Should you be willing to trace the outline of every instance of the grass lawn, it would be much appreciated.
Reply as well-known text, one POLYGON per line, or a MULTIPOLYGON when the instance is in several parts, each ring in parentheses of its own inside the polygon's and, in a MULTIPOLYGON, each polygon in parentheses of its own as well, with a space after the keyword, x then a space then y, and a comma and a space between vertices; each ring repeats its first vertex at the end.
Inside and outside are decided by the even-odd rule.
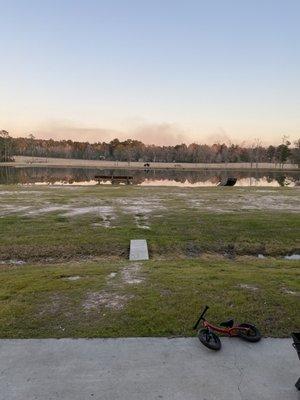
POLYGON ((51 188, 3 188, 0 198, 0 259, 43 260, 47 258, 60 260, 83 256, 117 256, 125 258, 128 254, 130 238, 144 238, 148 240, 151 257, 162 256, 167 258, 197 256, 207 252, 220 254, 255 255, 259 253, 275 256, 291 253, 300 249, 300 192, 296 189, 203 188, 110 187, 100 186, 87 188, 81 187, 51 188))
POLYGON ((152 261, 140 263, 132 263, 124 261, 102 261, 48 265, 35 265, 2 267, 0 271, 1 288, 0 293, 0 338, 47 337, 96 337, 193 335, 192 326, 205 303, 211 306, 207 317, 213 322, 219 322, 229 317, 235 317, 238 322, 253 322, 259 326, 265 336, 287 336, 300 326, 299 303, 300 297, 300 280, 299 261, 265 260, 257 260, 249 257, 233 260, 224 260, 207 257, 207 259, 174 261, 152 261))
POLYGON ((0 189, 0 337, 101 337, 193 335, 191 328, 201 308, 206 304, 211 306, 208 315, 211 320, 217 322, 232 316, 241 322, 255 322, 265 336, 286 336, 299 327, 300 262, 281 259, 283 255, 300 251, 300 193, 298 189, 280 188, 170 188, 110 186, 84 187, 27 187, 7 186, 0 189), (127 259, 130 239, 147 238, 152 261, 141 263, 130 263, 127 259), (257 254, 265 254, 267 258, 257 259, 257 254))

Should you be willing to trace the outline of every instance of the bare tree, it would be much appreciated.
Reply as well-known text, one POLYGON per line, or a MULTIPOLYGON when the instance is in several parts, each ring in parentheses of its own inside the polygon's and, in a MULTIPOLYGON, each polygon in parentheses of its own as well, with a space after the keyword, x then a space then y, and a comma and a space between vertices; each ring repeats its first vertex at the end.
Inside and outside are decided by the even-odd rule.
POLYGON ((0 162, 1 160, 1 159, 5 162, 10 160, 11 156, 10 151, 10 138, 9 133, 5 130, 0 130, 0 162))
POLYGON ((253 166, 253 162, 257 163, 256 164, 256 168, 258 168, 258 163, 260 159, 260 149, 262 145, 261 139, 257 138, 251 143, 250 148, 250 157, 251 169, 253 166))

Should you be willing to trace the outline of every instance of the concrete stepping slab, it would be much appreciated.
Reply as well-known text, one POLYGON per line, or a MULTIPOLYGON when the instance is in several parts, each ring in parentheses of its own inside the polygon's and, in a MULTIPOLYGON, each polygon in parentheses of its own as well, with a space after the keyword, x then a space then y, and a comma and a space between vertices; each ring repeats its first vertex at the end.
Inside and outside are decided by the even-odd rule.
POLYGON ((147 242, 145 239, 140 239, 136 240, 131 240, 130 243, 130 252, 129 259, 133 261, 138 261, 149 260, 149 255, 148 251, 147 242))

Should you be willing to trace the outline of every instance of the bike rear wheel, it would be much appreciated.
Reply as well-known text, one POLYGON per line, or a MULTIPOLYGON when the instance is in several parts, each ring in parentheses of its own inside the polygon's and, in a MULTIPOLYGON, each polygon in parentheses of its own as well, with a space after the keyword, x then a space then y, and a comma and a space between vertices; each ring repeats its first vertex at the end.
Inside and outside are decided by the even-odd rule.
POLYGON ((221 343, 220 339, 216 334, 212 332, 207 329, 200 329, 198 333, 198 337, 201 343, 208 348, 216 351, 221 349, 221 343))
POLYGON ((247 331, 243 330, 238 330, 238 336, 242 339, 251 342, 256 342, 260 341, 261 337, 261 334, 257 327, 254 325, 246 323, 241 323, 243 324, 239 324, 237 328, 239 327, 248 329, 247 331))

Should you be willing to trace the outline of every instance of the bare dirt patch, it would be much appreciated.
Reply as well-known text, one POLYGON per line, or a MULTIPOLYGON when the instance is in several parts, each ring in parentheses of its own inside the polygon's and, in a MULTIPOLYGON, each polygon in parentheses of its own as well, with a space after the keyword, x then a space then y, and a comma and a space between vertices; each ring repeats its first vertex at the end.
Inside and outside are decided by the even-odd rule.
POLYGON ((43 193, 42 191, 38 191, 32 190, 28 191, 24 190, 13 190, 9 191, 3 190, 5 191, 0 191, 0 195, 3 196, 15 196, 32 195, 30 194, 38 195, 42 195, 43 193))
POLYGON ((44 306, 43 307, 39 313, 40 316, 47 315, 53 315, 53 316, 61 313, 66 306, 68 302, 68 300, 66 296, 60 293, 54 293, 47 299, 47 303, 42 305, 44 306))
POLYGON ((105 291, 99 292, 92 292, 88 294, 82 306, 83 306, 84 310, 88 311, 98 309, 103 307, 118 311, 123 309, 130 299, 134 297, 133 295, 125 294, 122 295, 105 291))
POLYGON ((226 203, 224 208, 224 204, 220 204, 220 202, 214 202, 215 206, 211 206, 212 202, 211 199, 201 199, 203 200, 195 199, 188 199, 187 203, 189 207, 194 208, 200 208, 205 211, 210 211, 218 213, 231 212, 231 210, 226 207, 226 203))
POLYGON ((127 305, 128 301, 135 297, 131 294, 125 294, 117 293, 117 289, 121 291, 123 285, 136 285, 142 283, 145 279, 139 275, 141 268, 140 264, 135 263, 127 266, 121 270, 121 281, 117 280, 115 284, 115 280, 118 274, 117 272, 111 272, 107 277, 107 284, 106 288, 102 291, 96 292, 89 292, 87 296, 82 305, 83 309, 87 311, 95 310, 103 308, 107 308, 118 311, 123 309, 127 305))
POLYGON ((96 292, 89 292, 87 296, 82 305, 85 311, 95 310, 96 309, 107 308, 118 311, 123 309, 127 304, 130 299, 134 298, 134 295, 130 294, 125 294, 117 293, 117 289, 121 291, 123 285, 136 285, 142 283, 145 279, 139 275, 141 268, 140 264, 135 263, 124 267, 121 271, 121 281, 117 280, 115 283, 115 280, 118 274, 117 272, 111 272, 107 277, 107 284, 106 288, 102 291, 96 292))
POLYGON ((93 223, 92 226, 96 228, 98 227, 113 228, 115 227, 111 226, 112 218, 113 220, 112 216, 103 216, 101 221, 99 222, 93 223))
POLYGON ((117 203, 122 211, 133 216, 136 226, 140 229, 148 230, 151 229, 149 222, 149 216, 155 212, 164 210, 167 208, 161 204, 161 199, 156 197, 149 199, 131 198, 127 199, 123 198, 116 199, 116 205, 117 203))
POLYGON ((289 196, 279 195, 265 195, 261 196, 257 194, 250 196, 244 196, 240 198, 240 202, 236 203, 240 205, 241 210, 264 210, 268 209, 275 210, 287 211, 300 212, 300 202, 297 200, 289 198, 289 196))
POLYGON ((81 277, 79 276, 68 276, 70 277, 66 277, 62 278, 63 280, 70 281, 76 281, 81 279, 81 277))
POLYGON ((83 215, 88 214, 93 214, 102 216, 106 215, 114 215, 114 211, 113 207, 109 206, 86 206, 84 207, 73 207, 67 212, 63 214, 63 216, 70 217, 83 215))
POLYGON ((1 205, 0 212, 0 216, 4 216, 14 214, 22 213, 27 211, 32 207, 30 206, 23 206, 13 205, 9 205, 5 204, 7 205, 1 205))
POLYGON ((251 284, 239 284, 238 286, 239 288, 251 291, 256 291, 260 289, 256 286, 251 284))
POLYGON ((172 291, 168 289, 164 289, 160 291, 160 296, 165 297, 170 297, 172 295, 172 291))
POLYGON ((29 216, 36 216, 42 214, 50 213, 52 212, 63 211, 69 208, 67 207, 69 206, 55 205, 50 205, 41 208, 29 211, 24 215, 29 216))
POLYGON ((207 211, 220 212, 233 212, 237 210, 251 211, 252 210, 258 211, 259 210, 272 210, 298 212, 300 211, 300 201, 295 196, 281 195, 273 192, 267 192, 260 191, 253 193, 249 193, 246 195, 242 194, 236 195, 236 192, 233 192, 231 197, 226 196, 222 197, 222 196, 214 198, 208 196, 200 199, 192 197, 186 199, 186 201, 191 208, 200 208, 207 211))
POLYGON ((136 214, 134 217, 135 222, 137 227, 140 229, 150 229, 150 227, 148 223, 148 216, 141 214, 136 214))
POLYGON ((120 205, 123 210, 134 215, 141 214, 143 215, 152 213, 159 210, 164 210, 165 208, 161 203, 161 199, 157 197, 153 197, 150 199, 130 198, 128 199, 124 198, 120 198, 116 200, 116 203, 120 205))
POLYGON ((139 264, 133 264, 124 268, 121 272, 122 277, 122 281, 126 284, 139 284, 143 282, 144 280, 144 278, 139 275, 139 273, 141 269, 141 265, 139 264))
POLYGON ((88 214, 92 214, 100 218, 99 222, 96 222, 91 225, 96 228, 99 227, 112 228, 111 223, 112 225, 112 221, 116 219, 116 217, 114 209, 112 206, 87 206, 83 207, 69 207, 69 211, 68 211, 61 216, 68 217, 73 217, 80 216, 88 214))

